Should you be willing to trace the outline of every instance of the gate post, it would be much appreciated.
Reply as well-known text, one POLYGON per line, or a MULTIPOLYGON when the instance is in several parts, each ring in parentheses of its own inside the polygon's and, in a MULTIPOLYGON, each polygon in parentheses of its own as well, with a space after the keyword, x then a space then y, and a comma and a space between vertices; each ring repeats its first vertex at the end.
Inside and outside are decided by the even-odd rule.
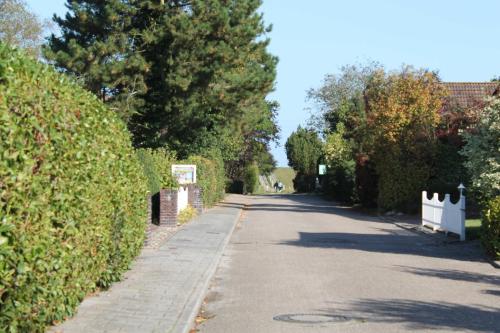
POLYGON ((463 191, 465 187, 461 182, 458 188, 460 192, 460 216, 461 222, 460 220, 461 226, 461 232, 460 239, 461 241, 465 241, 466 236, 465 223, 465 219, 466 199, 464 195, 463 196, 463 191))

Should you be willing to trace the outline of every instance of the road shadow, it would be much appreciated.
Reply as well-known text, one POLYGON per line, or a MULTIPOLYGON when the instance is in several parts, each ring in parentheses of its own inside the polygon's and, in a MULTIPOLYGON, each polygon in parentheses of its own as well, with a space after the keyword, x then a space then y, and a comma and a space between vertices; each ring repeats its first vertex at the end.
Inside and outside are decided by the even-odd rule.
POLYGON ((500 298, 500 290, 485 290, 481 292, 484 294, 496 296, 499 296, 500 298))
POLYGON ((337 217, 350 218, 349 223, 371 224, 369 229, 374 231, 366 234, 358 233, 334 232, 298 232, 298 238, 283 241, 277 244, 288 246, 315 248, 328 248, 342 250, 355 250, 372 252, 415 255, 422 256, 462 260, 487 262, 478 244, 474 243, 445 243, 433 238, 401 229, 390 227, 385 228, 384 224, 390 223, 382 220, 378 216, 368 215, 349 207, 326 201, 316 195, 286 194, 278 194, 274 195, 253 196, 251 204, 244 209, 250 211, 277 212, 287 212, 307 214, 312 213, 324 213, 332 216, 331 220, 334 224, 337 217), (278 201, 269 199, 283 199, 278 201))
POLYGON ((229 202, 220 202, 214 207, 224 207, 233 208, 244 209, 245 207, 245 205, 241 203, 229 202))
POLYGON ((421 235, 403 231, 393 231, 385 229, 379 229, 384 233, 370 234, 335 232, 322 233, 306 232, 298 232, 298 239, 293 239, 281 242, 281 245, 311 248, 324 248, 342 250, 355 250, 369 252, 413 255, 460 260, 487 262, 477 244, 468 244, 464 245, 456 243, 447 244, 426 237, 421 235))
MULTIPOLYGON (((268 195, 260 195, 252 196, 252 203, 244 209, 248 211, 261 211, 281 213, 281 212, 304 213, 317 213, 336 214, 340 216, 366 221, 375 222, 383 222, 376 216, 367 214, 354 209, 350 206, 343 205, 335 202, 327 201, 316 195, 300 194, 270 194, 268 195), (276 199, 285 200, 291 203, 277 203, 273 202, 269 203, 270 199, 276 199)), ((227 202, 225 204, 233 204, 235 203, 227 202)))
POLYGON ((339 314, 339 312, 362 319, 367 322, 390 323, 401 323, 410 330, 422 330, 451 329, 459 331, 468 330, 478 332, 499 332, 500 324, 500 308, 449 303, 446 302, 436 303, 403 299, 363 299, 353 302, 348 305, 339 305, 339 308, 323 309, 320 311, 330 314, 339 314))
MULTIPOLYGON (((492 275, 449 269, 434 269, 413 267, 403 266, 397 266, 401 271, 421 276, 433 277, 441 279, 445 279, 457 281, 461 281, 468 282, 489 284, 496 287, 500 287, 500 275, 492 275)), ((490 294, 500 294, 500 289, 496 293, 492 291, 490 294)))

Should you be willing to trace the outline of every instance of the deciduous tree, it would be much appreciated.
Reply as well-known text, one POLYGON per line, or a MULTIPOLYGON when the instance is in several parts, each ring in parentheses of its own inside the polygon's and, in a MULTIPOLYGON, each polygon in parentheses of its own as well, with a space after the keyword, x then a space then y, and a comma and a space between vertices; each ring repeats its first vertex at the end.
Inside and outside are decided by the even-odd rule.
POLYGON ((21 0, 0 0, 0 41, 13 46, 19 47, 26 50, 31 55, 37 57, 40 55, 40 48, 43 41, 43 34, 45 29, 49 27, 48 22, 44 22, 36 15, 30 11, 25 1, 21 0))
POLYGON ((377 72, 372 76, 365 92, 369 156, 373 159, 378 176, 378 188, 379 192, 378 201, 379 208, 383 210, 393 209, 408 210, 415 210, 418 206, 420 192, 424 189, 432 173, 432 164, 434 160, 436 137, 435 129, 440 120, 439 113, 445 92, 439 84, 439 80, 435 73, 424 70, 416 70, 410 67, 405 67, 399 72, 387 74, 382 71, 377 72))

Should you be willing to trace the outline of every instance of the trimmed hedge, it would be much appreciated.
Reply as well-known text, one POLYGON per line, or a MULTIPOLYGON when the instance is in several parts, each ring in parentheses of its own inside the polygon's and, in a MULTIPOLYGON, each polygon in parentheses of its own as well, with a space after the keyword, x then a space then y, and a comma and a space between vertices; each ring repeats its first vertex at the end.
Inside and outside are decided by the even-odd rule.
POLYGON ((481 229, 481 241, 483 245, 487 252, 495 258, 500 259, 500 196, 496 196, 487 203, 483 212, 482 224, 481 229))
POLYGON ((171 166, 176 163, 176 154, 165 149, 157 149, 143 148, 137 150, 137 155, 143 167, 144 173, 148 181, 149 192, 154 195, 164 188, 175 188, 178 186, 177 182, 172 175, 171 166))
POLYGON ((153 220, 155 220, 159 211, 159 197, 156 196, 160 189, 177 188, 179 185, 176 180, 172 175, 171 168, 172 164, 195 164, 197 167, 197 184, 202 190, 202 198, 204 207, 210 207, 223 199, 224 195, 225 182, 224 163, 221 156, 215 152, 210 151, 207 157, 194 155, 183 161, 178 161, 174 153, 165 149, 159 148, 157 149, 144 148, 136 150, 142 165, 145 174, 148 180, 148 184, 150 192, 153 196, 153 220))
POLYGON ((197 156, 197 155, 189 157, 186 163, 195 164, 197 167, 197 183, 202 191, 202 198, 204 207, 211 207, 224 198, 225 192, 225 184, 226 180, 224 167, 224 163, 220 154, 214 153, 213 152, 207 157, 197 156))
POLYGON ((0 307, 0 332, 43 332, 46 325, 73 315, 77 306, 86 295, 98 287, 106 287, 118 279, 141 249, 145 232, 147 183, 132 146, 126 126, 94 96, 48 66, 41 64, 19 52, 0 44, 0 307))
POLYGON ((251 194, 256 192, 259 184, 259 171, 258 166, 254 163, 253 163, 246 166, 244 172, 244 193, 247 194, 251 194))

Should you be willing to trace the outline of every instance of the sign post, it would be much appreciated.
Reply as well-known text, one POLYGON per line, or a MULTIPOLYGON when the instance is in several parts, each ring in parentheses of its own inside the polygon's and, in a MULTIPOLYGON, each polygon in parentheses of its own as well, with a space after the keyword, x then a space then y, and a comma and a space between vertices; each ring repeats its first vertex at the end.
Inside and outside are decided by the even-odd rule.
POLYGON ((172 174, 177 181, 180 185, 193 184, 197 183, 196 182, 196 165, 185 165, 173 164, 172 167, 172 174))
POLYGON ((320 164, 318 168, 319 169, 318 172, 319 175, 325 175, 326 173, 326 171, 327 169, 325 164, 320 164))

